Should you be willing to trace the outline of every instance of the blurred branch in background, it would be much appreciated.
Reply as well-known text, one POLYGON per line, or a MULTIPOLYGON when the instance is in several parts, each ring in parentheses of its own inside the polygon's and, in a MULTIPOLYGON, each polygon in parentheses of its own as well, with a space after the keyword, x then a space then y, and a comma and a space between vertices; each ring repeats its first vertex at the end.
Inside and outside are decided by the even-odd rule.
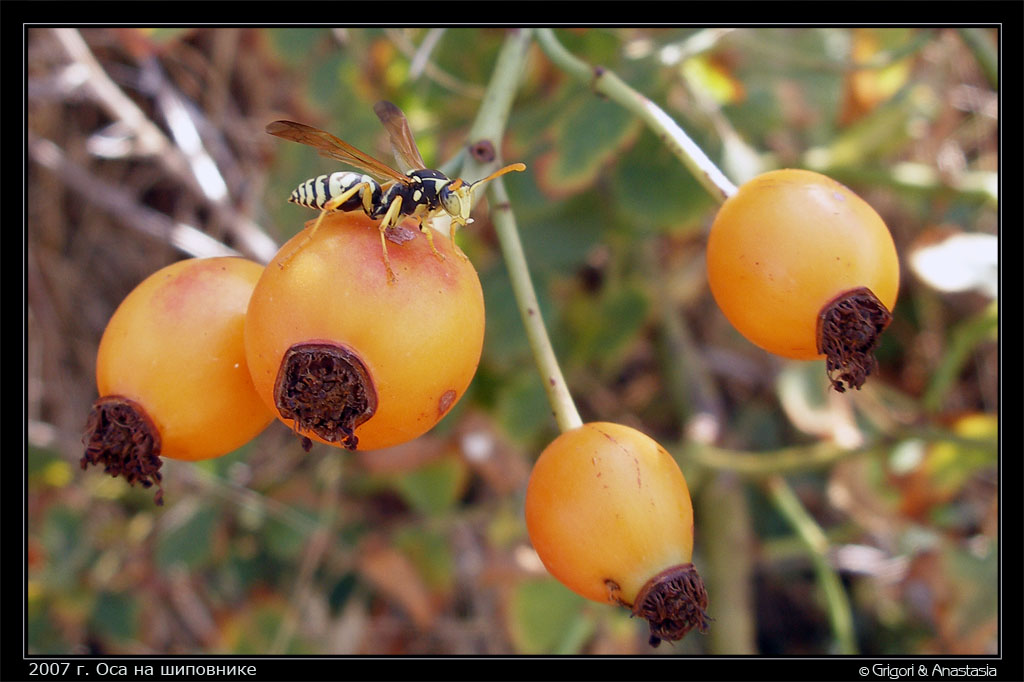
POLYGON ((130 229, 137 229, 153 237, 165 241, 189 256, 196 257, 237 256, 241 254, 194 226, 175 222, 165 214, 148 208, 138 202, 137 198, 118 188, 101 181, 80 166, 70 161, 57 146, 48 140, 38 139, 29 131, 28 147, 30 159, 49 169, 84 200, 92 202, 105 209, 130 229))
POLYGON ((610 98, 641 118, 655 133, 666 147, 678 158, 717 201, 721 202, 735 193, 736 187, 707 156, 703 150, 661 108, 626 84, 618 75, 602 66, 591 67, 571 54, 558 42, 551 29, 539 29, 537 34, 539 43, 545 51, 546 55, 577 79, 592 84, 594 91, 610 98))
MULTIPOLYGON (((494 223, 520 314, 551 409, 560 430, 565 431, 578 427, 583 423, 570 393, 544 324, 509 198, 501 178, 497 178, 489 189, 494 201, 494 223)), ((510 34, 499 57, 484 102, 469 135, 471 146, 480 140, 491 141, 500 138, 513 101, 531 37, 527 28, 510 34)), ((474 177, 482 175, 484 166, 471 158, 464 168, 464 173, 474 177)))
POLYGON ((198 196, 203 198, 212 210, 217 221, 223 224, 245 254, 261 262, 268 262, 276 252, 277 246, 262 229, 239 214, 229 202, 227 187, 216 165, 204 148, 195 125, 179 96, 171 88, 162 75, 159 65, 151 58, 143 62, 140 80, 155 91, 156 103, 174 137, 173 144, 131 99, 111 80, 75 29, 52 29, 71 61, 62 80, 73 89, 83 87, 116 123, 90 139, 90 147, 96 156, 104 158, 121 158, 142 157, 155 160, 165 168, 169 174, 198 196))
POLYGON ((431 52, 443 36, 445 29, 436 28, 429 30, 418 47, 412 44, 404 31, 396 29, 387 29, 386 34, 410 61, 409 72, 409 80, 416 81, 421 75, 426 77, 454 94, 476 100, 481 100, 485 98, 485 89, 474 84, 462 81, 439 67, 430 58, 431 52))
POLYGON ((764 481, 764 488, 778 509, 791 525, 810 553, 819 584, 824 594, 835 644, 835 653, 843 655, 857 655, 858 649, 854 635, 851 608, 843 587, 836 572, 828 561, 829 542, 817 523, 805 510, 792 489, 781 476, 773 475, 764 481))

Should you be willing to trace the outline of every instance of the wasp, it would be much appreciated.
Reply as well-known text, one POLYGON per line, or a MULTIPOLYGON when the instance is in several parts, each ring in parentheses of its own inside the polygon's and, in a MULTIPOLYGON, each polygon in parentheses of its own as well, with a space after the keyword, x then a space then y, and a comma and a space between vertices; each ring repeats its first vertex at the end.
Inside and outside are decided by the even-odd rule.
POLYGON ((454 241, 455 228, 473 222, 470 217, 473 190, 480 185, 511 171, 523 171, 526 167, 521 163, 511 164, 473 183, 448 177, 440 171, 427 168, 418 149, 406 117, 396 105, 383 100, 374 106, 374 111, 389 134, 392 149, 401 170, 396 170, 329 133, 307 125, 285 120, 274 121, 266 126, 266 133, 313 147, 323 156, 340 161, 363 172, 341 171, 315 177, 303 182, 292 192, 289 201, 321 212, 317 221, 301 243, 286 258, 281 267, 312 238, 325 216, 330 212, 362 210, 372 219, 378 219, 383 256, 389 282, 395 281, 388 254, 385 232, 407 216, 416 217, 420 231, 424 233, 434 254, 443 261, 444 257, 435 247, 432 234, 432 218, 446 214, 451 219, 450 238, 454 241))

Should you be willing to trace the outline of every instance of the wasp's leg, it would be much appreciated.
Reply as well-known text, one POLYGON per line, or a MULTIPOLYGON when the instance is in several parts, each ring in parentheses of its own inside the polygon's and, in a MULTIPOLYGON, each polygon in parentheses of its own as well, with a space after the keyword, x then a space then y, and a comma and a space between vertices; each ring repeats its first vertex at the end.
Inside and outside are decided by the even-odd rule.
POLYGON ((445 256, 438 251, 435 246, 432 235, 433 229, 423 218, 419 218, 419 230, 426 235, 429 245, 433 252, 439 259, 443 261, 445 260, 445 256))
POLYGON ((457 253, 462 260, 467 261, 470 259, 465 254, 457 245, 455 241, 455 236, 456 230, 458 225, 455 220, 452 220, 450 226, 450 239, 452 246, 453 250, 457 253))
POLYGON ((384 263, 388 274, 388 279, 389 283, 396 281, 396 278, 390 264, 385 234, 386 230, 396 224, 399 218, 402 204, 402 198, 400 195, 395 197, 378 226, 380 233, 384 263))
POLYGON ((302 241, 298 244, 283 258, 278 263, 279 268, 284 268, 287 263, 308 244, 319 228, 326 214, 335 210, 359 192, 363 193, 363 202, 366 203, 366 196, 372 193, 369 183, 359 183, 326 203, 324 205, 319 216, 313 226, 306 234, 302 241))

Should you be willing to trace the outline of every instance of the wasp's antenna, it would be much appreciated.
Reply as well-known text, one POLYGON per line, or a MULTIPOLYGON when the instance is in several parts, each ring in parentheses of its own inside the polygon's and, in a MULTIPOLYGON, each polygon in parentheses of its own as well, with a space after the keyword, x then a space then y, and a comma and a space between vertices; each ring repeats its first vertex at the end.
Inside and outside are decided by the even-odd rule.
MULTIPOLYGON (((472 196, 473 192, 477 185, 492 180, 501 175, 515 171, 522 171, 526 170, 526 164, 518 163, 520 164, 512 164, 498 170, 484 178, 467 184, 460 178, 452 182, 450 188, 459 194, 463 194, 468 197, 472 196)), ((467 225, 474 220, 468 216, 464 219, 467 225)))
POLYGON ((526 167, 524 163, 515 163, 504 167, 496 171, 488 176, 469 185, 470 191, 478 185, 485 183, 497 177, 513 171, 525 171, 526 167))

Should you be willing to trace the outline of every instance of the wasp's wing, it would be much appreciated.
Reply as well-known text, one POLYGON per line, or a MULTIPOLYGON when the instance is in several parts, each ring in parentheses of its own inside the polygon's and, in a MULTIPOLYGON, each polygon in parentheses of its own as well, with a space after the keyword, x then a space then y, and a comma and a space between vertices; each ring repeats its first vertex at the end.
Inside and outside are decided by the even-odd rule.
POLYGON ((266 132, 278 137, 313 147, 323 156, 337 160, 365 171, 383 181, 395 180, 406 184, 411 182, 407 176, 361 151, 331 134, 310 126, 290 121, 280 120, 266 125, 266 132))
POLYGON ((426 164, 422 158, 406 118, 400 109, 392 103, 387 101, 380 101, 374 106, 374 110, 389 134, 393 151, 400 167, 403 171, 420 170, 427 168, 426 164))

